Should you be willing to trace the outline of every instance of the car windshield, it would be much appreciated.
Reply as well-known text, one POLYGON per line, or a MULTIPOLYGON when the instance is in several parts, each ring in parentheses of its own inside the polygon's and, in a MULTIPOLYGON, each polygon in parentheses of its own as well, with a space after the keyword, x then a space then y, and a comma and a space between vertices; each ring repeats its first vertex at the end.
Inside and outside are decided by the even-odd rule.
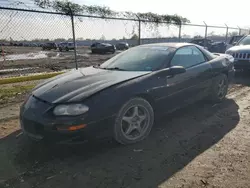
POLYGON ((169 53, 169 48, 167 47, 135 47, 123 52, 116 56, 110 59, 101 65, 100 68, 107 69, 112 69, 130 71, 153 71, 159 69, 166 61, 168 57, 169 53))
POLYGON ((250 36, 247 36, 245 37, 239 41, 238 45, 250 45, 250 36))

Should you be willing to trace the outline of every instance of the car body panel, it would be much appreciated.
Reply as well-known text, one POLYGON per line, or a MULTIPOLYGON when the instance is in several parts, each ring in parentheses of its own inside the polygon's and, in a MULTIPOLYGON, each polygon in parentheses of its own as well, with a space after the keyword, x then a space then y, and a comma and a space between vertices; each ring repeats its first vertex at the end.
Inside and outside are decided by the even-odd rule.
POLYGON ((53 79, 52 81, 45 84, 36 89, 33 93, 35 96, 51 103, 59 103, 76 102, 84 99, 106 88, 124 81, 138 77, 150 73, 146 71, 135 72, 127 71, 115 71, 105 70, 97 68, 91 67, 87 67, 89 68, 84 68, 71 72, 71 74, 66 74, 64 78, 60 77, 57 79, 53 79))
MULTIPOLYGON (((184 104, 190 103, 198 98, 205 97, 203 96, 207 94, 208 89, 211 84, 211 66, 209 63, 206 63, 195 66, 186 69, 186 73, 180 74, 173 77, 169 77, 167 80, 167 85, 168 85, 166 98, 164 102, 172 106, 170 110, 177 108, 183 105, 184 104)), ((166 109, 164 110, 168 110, 170 109, 166 109)))

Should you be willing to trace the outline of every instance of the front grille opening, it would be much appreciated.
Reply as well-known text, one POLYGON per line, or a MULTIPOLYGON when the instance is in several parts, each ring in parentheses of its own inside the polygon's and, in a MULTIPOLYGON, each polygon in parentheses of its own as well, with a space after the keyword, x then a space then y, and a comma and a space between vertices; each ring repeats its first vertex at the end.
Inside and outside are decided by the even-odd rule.
POLYGON ((232 56, 237 59, 237 58, 240 59, 250 59, 250 53, 233 53, 232 56))

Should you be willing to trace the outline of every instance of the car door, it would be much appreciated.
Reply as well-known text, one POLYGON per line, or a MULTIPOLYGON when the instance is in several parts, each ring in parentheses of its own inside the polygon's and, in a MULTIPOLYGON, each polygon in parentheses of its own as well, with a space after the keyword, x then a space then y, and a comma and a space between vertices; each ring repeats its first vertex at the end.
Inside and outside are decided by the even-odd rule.
POLYGON ((197 47, 193 46, 186 46, 177 50, 172 59, 169 66, 183 66, 186 70, 186 72, 181 74, 176 75, 167 77, 167 98, 166 98, 168 105, 168 109, 174 109, 189 103, 191 103, 201 98, 205 95, 207 88, 206 82, 208 82, 210 78, 212 73, 212 69, 211 65, 207 62, 207 58, 205 56, 197 47))
POLYGON ((99 43, 95 43, 91 45, 91 50, 94 52, 98 52, 98 47, 99 43))

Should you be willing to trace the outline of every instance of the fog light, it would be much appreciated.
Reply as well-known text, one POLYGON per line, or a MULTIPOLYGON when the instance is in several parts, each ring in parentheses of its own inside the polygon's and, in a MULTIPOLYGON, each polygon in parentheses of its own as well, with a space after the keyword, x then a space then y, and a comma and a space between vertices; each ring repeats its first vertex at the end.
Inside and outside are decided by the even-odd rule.
POLYGON ((85 124, 81 124, 83 125, 79 125, 67 127, 57 127, 57 130, 70 131, 74 131, 85 128, 87 125, 85 124))

